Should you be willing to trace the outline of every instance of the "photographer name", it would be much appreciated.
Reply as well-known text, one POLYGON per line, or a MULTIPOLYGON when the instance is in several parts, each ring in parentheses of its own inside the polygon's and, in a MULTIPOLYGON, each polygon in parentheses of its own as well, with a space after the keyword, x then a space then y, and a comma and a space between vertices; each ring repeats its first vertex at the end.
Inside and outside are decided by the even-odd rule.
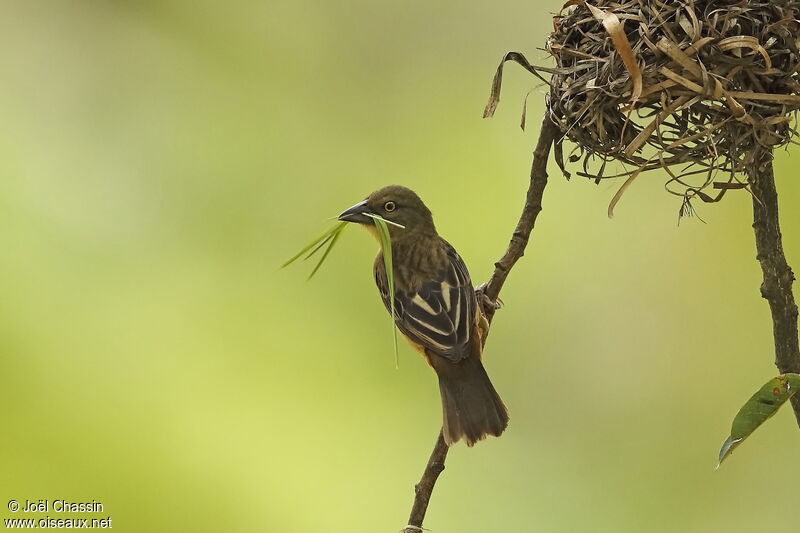
POLYGON ((90 502, 73 502, 65 500, 47 500, 41 499, 37 501, 26 500, 24 505, 20 510, 23 512, 52 512, 58 513, 62 512, 67 513, 98 513, 104 511, 104 505, 100 502, 93 500, 90 502))

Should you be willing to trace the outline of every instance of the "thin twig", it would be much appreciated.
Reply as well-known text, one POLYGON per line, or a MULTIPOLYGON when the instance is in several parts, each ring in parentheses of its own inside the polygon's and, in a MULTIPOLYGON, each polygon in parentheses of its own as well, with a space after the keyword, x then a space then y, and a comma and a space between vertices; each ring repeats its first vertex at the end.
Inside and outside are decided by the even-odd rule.
POLYGON ((435 445, 420 481, 415 487, 415 499, 409 519, 408 526, 402 531, 405 533, 417 533, 422 530, 422 525, 434 486, 439 476, 445 467, 445 461, 449 448, 444 440, 443 433, 440 431, 435 445))
POLYGON ((523 256, 537 218, 542 209, 542 199, 548 178, 547 167, 550 151, 555 140, 560 137, 561 132, 558 125, 551 118, 547 109, 542 124, 539 139, 533 154, 533 160, 529 188, 527 192, 525 204, 506 251, 501 259, 495 263, 495 269, 487 283, 480 288, 484 300, 478 299, 490 324, 497 306, 496 304, 502 288, 511 270, 518 260, 523 256))
MULTIPOLYGON (((754 221, 753 225, 756 241, 757 255, 763 274, 763 282, 761 286, 761 295, 768 301, 772 317, 776 359, 775 364, 782 373, 800 373, 800 348, 798 340, 798 309, 792 290, 792 284, 795 277, 784 255, 778 210, 778 197, 774 179, 772 153, 766 152, 755 158, 755 163, 748 168, 748 175, 753 198, 754 221)), ((800 396, 796 395, 791 399, 795 414, 800 426, 800 396)))
MULTIPOLYGON (((495 269, 488 282, 476 289, 479 304, 488 322, 491 322, 497 306, 498 296, 507 277, 514 265, 523 255, 538 215, 542 209, 542 198, 547 182, 547 165, 551 148, 560 134, 559 128, 551 119, 548 109, 544 117, 538 142, 533 154, 533 161, 529 186, 524 207, 505 254, 495 265, 495 269)), ((408 524, 402 533, 420 533, 423 522, 435 483, 444 469, 448 448, 440 431, 437 441, 420 481, 415 487, 415 498, 408 524)))

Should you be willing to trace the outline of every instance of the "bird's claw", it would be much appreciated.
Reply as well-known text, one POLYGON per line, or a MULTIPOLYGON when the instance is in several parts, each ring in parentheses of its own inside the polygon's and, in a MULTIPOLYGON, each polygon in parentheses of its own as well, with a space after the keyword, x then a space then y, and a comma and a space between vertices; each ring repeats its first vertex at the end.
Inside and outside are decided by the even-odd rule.
POLYGON ((502 308, 504 302, 499 297, 494 301, 486 295, 485 291, 486 285, 484 282, 483 284, 479 285, 475 290, 478 301, 482 309, 491 309, 495 311, 502 308))

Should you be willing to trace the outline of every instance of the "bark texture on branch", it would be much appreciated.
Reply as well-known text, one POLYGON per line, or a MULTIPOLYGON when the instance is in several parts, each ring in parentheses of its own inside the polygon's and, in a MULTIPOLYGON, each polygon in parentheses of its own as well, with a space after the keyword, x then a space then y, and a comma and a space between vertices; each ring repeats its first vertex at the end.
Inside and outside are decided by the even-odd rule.
MULTIPOLYGON (((538 216, 542 209, 542 198, 547 182, 547 165, 551 149, 555 140, 560 136, 560 128, 550 119, 549 110, 546 110, 537 144, 533 154, 533 160, 528 191, 523 209, 504 256, 495 265, 495 269, 488 282, 476 289, 479 305, 490 324, 497 307, 497 299, 505 281, 514 265, 523 255, 538 216)), ((415 498, 408 524, 402 533, 420 533, 423 522, 435 483, 444 468, 448 449, 441 432, 420 481, 415 487, 415 498)))
POLYGON ((409 519, 408 524, 404 530, 404 533, 413 533, 421 531, 427 508, 434 486, 439 476, 445 467, 444 463, 449 449, 444 439, 442 431, 440 431, 435 445, 420 481, 415 487, 415 499, 409 519))
MULTIPOLYGON (((775 348, 775 364, 782 373, 800 373, 800 347, 798 341, 798 309, 792 290, 792 284, 795 278, 794 274, 787 262, 783 249, 778 210, 778 197, 774 179, 774 172, 771 153, 762 153, 748 169, 749 183, 753 194, 754 228, 758 260, 763 273, 763 281, 761 287, 761 295, 768 301, 772 317, 775 348)), ((795 395, 792 399, 792 406, 800 426, 800 395, 795 395)))
POLYGON ((487 320, 491 322, 495 311, 498 297, 509 273, 518 260, 523 256, 537 218, 542 209, 542 199, 548 178, 547 167, 550 152, 554 142, 561 136, 560 128, 551 118, 547 109, 543 120, 537 145, 534 151, 529 186, 526 197, 526 201, 521 214, 506 251, 501 259, 495 263, 495 269, 489 280, 481 289, 484 300, 479 299, 479 303, 489 303, 493 305, 483 305, 487 320))

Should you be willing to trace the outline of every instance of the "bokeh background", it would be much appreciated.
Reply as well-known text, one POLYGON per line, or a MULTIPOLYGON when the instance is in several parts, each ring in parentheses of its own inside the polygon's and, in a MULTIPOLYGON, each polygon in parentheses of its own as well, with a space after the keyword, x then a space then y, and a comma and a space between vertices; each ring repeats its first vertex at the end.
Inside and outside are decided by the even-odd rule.
MULTIPOLYGON (((441 422, 435 376, 405 344, 395 370, 388 323, 369 272, 376 245, 359 230, 349 230, 314 281, 304 281, 311 264, 279 270, 279 265, 342 210, 384 184, 401 183, 416 189, 434 211, 439 230, 462 252, 476 281, 483 281, 504 249, 522 204, 544 93, 531 76, 510 65, 497 118, 480 119, 494 70, 503 52, 514 48, 547 65, 542 46, 559 1, 325 2, 320 0, 83 2, 9 0, 0 19, 0 112, 4 126, 0 135, 0 403, 4 410, 0 442, 0 517, 7 518, 6 499, 100 500, 121 531, 398 531, 406 522, 413 491, 441 422), (528 133, 517 128, 523 99, 531 87, 528 133)), ((702 219, 677 220, 679 200, 663 192, 663 174, 646 174, 629 190, 611 221, 605 210, 619 183, 566 182, 555 169, 529 251, 509 279, 486 353, 487 366, 513 417, 508 434, 471 448, 455 446, 434 496, 425 525, 435 531, 745 532, 796 528, 799 432, 785 408, 715 473, 715 457, 738 407, 774 374, 768 307, 760 298, 748 195, 734 191, 719 205, 697 205, 702 219)), ((777 157, 786 254, 800 269, 800 221, 792 204, 800 200, 796 149, 777 157)))

